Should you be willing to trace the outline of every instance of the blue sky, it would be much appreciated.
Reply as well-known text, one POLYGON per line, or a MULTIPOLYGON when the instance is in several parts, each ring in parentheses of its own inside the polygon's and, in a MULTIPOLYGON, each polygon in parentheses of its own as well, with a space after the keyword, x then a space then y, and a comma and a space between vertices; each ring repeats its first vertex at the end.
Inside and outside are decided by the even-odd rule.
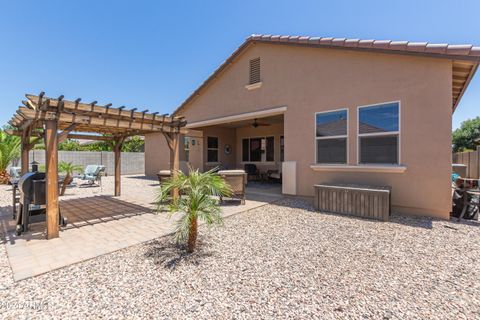
MULTIPOLYGON (((344 37, 352 38, 404 40, 462 44, 469 43, 480 45, 479 19, 480 5, 479 1, 436 1, 320 1, 168 1, 42 1, 0 0, 0 124, 7 122, 18 106, 25 93, 38 93, 43 90, 50 96, 64 95, 71 100, 81 96, 83 101, 111 102, 116 106, 122 105, 166 113, 171 112, 249 35, 253 33, 344 37)), ((462 120, 477 116, 480 102, 480 72, 472 82, 454 116, 453 124, 456 128, 462 120)))

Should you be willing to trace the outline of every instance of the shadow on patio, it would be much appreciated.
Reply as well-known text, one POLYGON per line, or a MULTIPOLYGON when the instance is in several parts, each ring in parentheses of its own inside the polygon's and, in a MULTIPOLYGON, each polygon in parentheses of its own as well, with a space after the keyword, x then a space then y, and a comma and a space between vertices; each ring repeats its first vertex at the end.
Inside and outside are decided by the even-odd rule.
MULTIPOLYGON (((121 200, 112 196, 104 195, 97 195, 99 196, 84 197, 65 200, 60 200, 60 209, 62 214, 67 218, 68 222, 67 226, 61 228, 62 231, 117 220, 133 217, 153 212, 153 207, 148 207, 121 200)), ((0 224, 2 231, 1 243, 8 243, 13 244, 20 239, 28 241, 37 239, 38 240, 45 239, 46 235, 46 226, 45 222, 40 222, 31 224, 28 231, 17 237, 15 230, 16 222, 12 216, 12 206, 5 206, 0 208, 0 224)))
POLYGON ((68 223, 65 229, 104 222, 125 218, 152 212, 152 208, 139 205, 110 196, 102 195, 90 197, 73 199, 60 201, 60 208, 62 215, 68 218, 68 223))

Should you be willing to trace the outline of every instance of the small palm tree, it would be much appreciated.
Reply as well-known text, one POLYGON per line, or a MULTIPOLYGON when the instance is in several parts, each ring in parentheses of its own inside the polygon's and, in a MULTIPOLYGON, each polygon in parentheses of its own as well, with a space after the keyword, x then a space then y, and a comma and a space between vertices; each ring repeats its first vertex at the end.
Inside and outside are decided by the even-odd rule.
POLYGON ((198 219, 200 219, 208 225, 218 224, 222 222, 221 211, 219 205, 219 201, 215 196, 223 196, 227 197, 231 195, 231 189, 227 183, 219 176, 214 174, 213 170, 203 173, 189 168, 189 176, 179 171, 177 176, 167 180, 162 184, 157 202, 157 212, 160 212, 167 208, 171 215, 178 212, 182 214, 176 230, 176 236, 178 243, 187 240, 187 252, 193 252, 195 248, 198 230, 198 219), (171 198, 171 192, 177 188, 181 196, 176 199, 171 198))
POLYGON ((15 159, 19 157, 20 153, 21 142, 19 138, 20 137, 9 135, 4 131, 0 129, 0 184, 8 183, 9 178, 9 174, 7 172, 7 168, 11 162, 15 159))
POLYGON ((69 185, 73 180, 73 173, 76 172, 81 172, 83 169, 83 167, 79 165, 75 165, 71 162, 61 161, 58 165, 58 171, 61 172, 66 173, 60 193, 61 196, 63 196, 66 190, 67 185, 69 185))

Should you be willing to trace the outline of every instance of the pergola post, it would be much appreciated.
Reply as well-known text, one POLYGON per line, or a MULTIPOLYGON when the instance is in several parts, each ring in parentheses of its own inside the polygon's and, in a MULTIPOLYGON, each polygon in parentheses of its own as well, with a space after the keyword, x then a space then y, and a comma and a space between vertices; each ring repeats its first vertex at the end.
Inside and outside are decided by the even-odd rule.
MULTIPOLYGON (((178 176, 178 172, 180 168, 179 163, 179 144, 180 146, 179 140, 180 134, 176 133, 173 136, 174 144, 173 142, 174 147, 172 151, 171 150, 172 163, 171 167, 172 173, 172 178, 175 178, 174 179, 178 176)), ((173 190, 173 199, 176 200, 179 196, 179 191, 176 187, 173 190)))
POLYGON ((57 144, 58 140, 57 131, 57 119, 53 120, 45 120, 45 146, 46 180, 46 211, 47 233, 47 239, 57 238, 59 235, 59 215, 58 192, 58 157, 57 144))
MULTIPOLYGON (((179 150, 180 142, 179 144, 180 133, 168 133, 164 132, 164 135, 167 141, 167 144, 170 150, 170 169, 172 174, 172 178, 176 178, 178 176, 178 172, 180 168, 179 163, 179 158, 180 154, 179 150)), ((173 200, 178 199, 179 195, 179 191, 176 187, 172 191, 172 196, 173 200)))
POLYGON ((119 137, 114 140, 114 182, 115 180, 114 195, 116 196, 120 196, 121 194, 121 148, 123 144, 125 138, 123 137, 119 137))
POLYGON ((26 130, 25 129, 22 133, 21 142, 21 175, 23 175, 29 171, 29 136, 26 130))

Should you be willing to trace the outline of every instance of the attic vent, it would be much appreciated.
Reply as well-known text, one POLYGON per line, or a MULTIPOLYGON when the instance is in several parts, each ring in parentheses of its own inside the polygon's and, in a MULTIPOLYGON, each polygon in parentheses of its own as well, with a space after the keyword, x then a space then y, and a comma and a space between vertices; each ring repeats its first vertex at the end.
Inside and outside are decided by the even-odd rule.
POLYGON ((253 84, 261 82, 260 77, 260 57, 250 60, 250 69, 249 80, 249 84, 253 84))

